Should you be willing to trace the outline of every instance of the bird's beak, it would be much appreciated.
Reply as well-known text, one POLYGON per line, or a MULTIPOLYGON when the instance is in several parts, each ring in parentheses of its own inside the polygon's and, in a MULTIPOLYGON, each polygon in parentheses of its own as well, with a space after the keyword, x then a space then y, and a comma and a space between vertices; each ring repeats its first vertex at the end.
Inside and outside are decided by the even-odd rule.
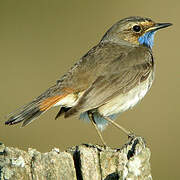
POLYGON ((155 28, 157 30, 162 29, 160 28, 165 28, 172 25, 172 23, 156 23, 155 28))
POLYGON ((149 28, 148 31, 156 31, 160 29, 165 28, 172 25, 172 23, 156 23, 154 26, 149 28))

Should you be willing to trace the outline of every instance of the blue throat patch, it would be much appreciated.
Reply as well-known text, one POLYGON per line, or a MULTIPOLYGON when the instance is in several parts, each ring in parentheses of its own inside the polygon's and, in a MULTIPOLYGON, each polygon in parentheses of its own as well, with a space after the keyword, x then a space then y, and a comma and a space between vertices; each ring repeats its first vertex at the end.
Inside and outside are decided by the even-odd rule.
POLYGON ((152 49, 154 42, 154 36, 156 31, 150 31, 146 33, 142 36, 141 37, 140 36, 138 40, 140 44, 143 44, 151 48, 152 49))

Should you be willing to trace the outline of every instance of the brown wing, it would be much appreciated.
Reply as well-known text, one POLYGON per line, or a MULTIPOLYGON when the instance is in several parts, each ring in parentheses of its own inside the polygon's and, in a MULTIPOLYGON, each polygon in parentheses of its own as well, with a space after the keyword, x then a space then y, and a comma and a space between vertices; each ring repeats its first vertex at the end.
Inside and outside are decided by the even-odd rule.
POLYGON ((67 113, 70 112, 70 115, 74 111, 83 112, 85 108, 88 110, 97 107, 106 102, 110 98, 118 93, 122 93, 123 87, 128 84, 129 90, 133 85, 134 83, 139 81, 140 75, 147 68, 143 68, 146 64, 144 58, 138 58, 140 57, 144 57, 145 53, 148 49, 144 47, 144 49, 138 48, 137 49, 138 54, 133 52, 136 48, 109 43, 100 43, 89 51, 86 55, 82 57, 80 61, 65 75, 58 81, 56 85, 52 86, 33 101, 28 104, 24 106, 14 113, 12 113, 10 117, 6 122, 6 124, 15 124, 23 121, 23 126, 28 124, 37 117, 49 109, 60 100, 67 96, 69 94, 78 94, 79 92, 86 91, 84 95, 81 99, 78 104, 74 109, 67 111, 67 113), (133 81, 134 77, 137 80, 133 81))
POLYGON ((124 48, 115 44, 105 43, 100 43, 89 51, 86 55, 81 58, 79 62, 78 62, 72 67, 68 73, 63 76, 60 80, 58 80, 56 84, 48 89, 43 93, 31 102, 12 113, 7 117, 9 119, 5 123, 10 125, 18 123, 23 121, 23 127, 31 122, 36 118, 49 109, 64 98, 70 94, 74 96, 78 95, 79 93, 88 89, 101 73, 106 65, 112 60, 116 59, 121 56, 124 48))
POLYGON ((146 79, 152 70, 153 66, 153 64, 152 55, 150 51, 142 48, 134 48, 134 49, 130 51, 127 55, 112 61, 104 67, 104 72, 102 72, 87 90, 79 101, 77 105, 67 112, 66 111, 65 117, 67 117, 76 113, 81 113, 89 110, 94 109, 104 104, 109 100, 114 97, 122 93, 125 93, 132 89, 132 88, 146 79))
POLYGON ((59 80, 57 81, 57 85, 62 88, 70 88, 75 90, 76 91, 83 91, 89 88, 92 84, 97 78, 99 76, 104 72, 104 68, 113 61, 119 59, 122 57, 126 56, 126 54, 130 48, 125 47, 117 45, 118 44, 108 43, 101 43, 99 44, 93 48, 78 61, 70 70, 70 71, 59 80))
POLYGON ((69 94, 78 94, 79 92, 83 92, 87 90, 95 82, 97 78, 101 76, 107 71, 106 69, 110 64, 114 63, 114 64, 122 60, 131 49, 130 47, 124 46, 124 47, 116 44, 110 43, 101 43, 99 44, 93 48, 86 54, 70 69, 68 73, 64 75, 61 79, 57 81, 57 84, 53 86, 46 91, 37 98, 40 103, 41 110, 45 110, 50 107, 54 104, 60 99, 64 97, 69 94))

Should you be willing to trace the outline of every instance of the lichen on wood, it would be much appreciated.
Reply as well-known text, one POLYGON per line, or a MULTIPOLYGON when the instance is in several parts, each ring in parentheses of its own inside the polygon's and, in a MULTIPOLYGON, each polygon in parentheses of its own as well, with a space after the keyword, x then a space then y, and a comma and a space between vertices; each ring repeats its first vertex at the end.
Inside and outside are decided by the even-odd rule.
POLYGON ((109 147, 104 148, 104 147, 97 145, 85 144, 77 146, 70 148, 65 151, 61 152, 58 148, 54 148, 51 152, 41 153, 34 149, 29 148, 27 152, 19 149, 18 148, 8 147, 1 143, 0 146, 0 180, 58 180, 134 180, 138 179, 145 180, 152 180, 150 164, 150 151, 142 137, 135 137, 129 140, 122 148, 117 149, 113 149, 109 147))

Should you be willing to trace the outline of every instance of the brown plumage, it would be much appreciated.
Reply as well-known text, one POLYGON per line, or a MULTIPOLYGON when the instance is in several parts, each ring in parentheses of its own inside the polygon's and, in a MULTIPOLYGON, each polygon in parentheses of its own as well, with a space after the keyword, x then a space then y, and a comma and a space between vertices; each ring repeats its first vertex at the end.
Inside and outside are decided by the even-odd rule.
MULTIPOLYGON (((58 82, 33 101, 16 112, 6 121, 6 124, 12 125, 23 121, 23 126, 28 124, 35 118, 52 107, 58 105, 62 107, 57 116, 58 117, 63 114, 68 117, 78 114, 79 115, 90 111, 94 116, 95 122, 100 129, 108 122, 103 122, 103 117, 111 117, 112 115, 116 115, 134 106, 137 102, 141 100, 150 88, 154 78, 154 62, 151 48, 144 39, 144 43, 141 44, 140 37, 143 37, 147 32, 154 31, 161 25, 148 18, 136 17, 129 17, 118 22, 109 29, 103 37, 101 41, 81 58, 58 82), (135 32, 139 29, 140 27, 140 32, 135 32)), ((164 24, 165 25, 161 27, 169 26, 164 24)))

